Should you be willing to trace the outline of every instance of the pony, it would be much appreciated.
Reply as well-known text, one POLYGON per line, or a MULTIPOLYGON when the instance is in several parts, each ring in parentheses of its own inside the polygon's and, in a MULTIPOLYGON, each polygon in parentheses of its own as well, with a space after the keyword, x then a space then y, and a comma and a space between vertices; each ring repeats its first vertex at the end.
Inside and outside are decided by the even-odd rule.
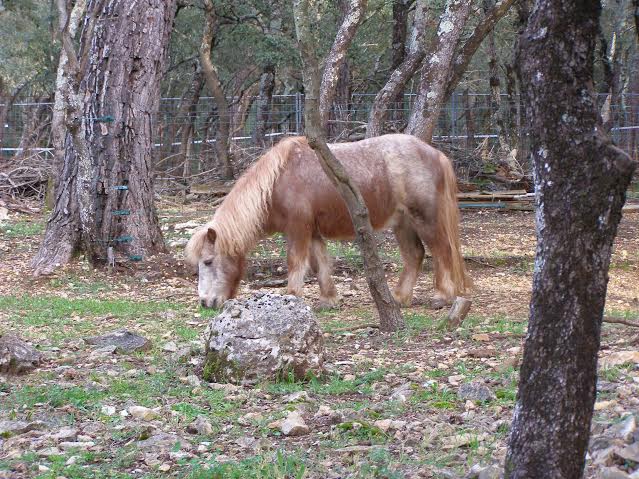
MULTIPOLYGON (((208 223, 194 232, 185 249, 185 259, 199 272, 198 293, 203 307, 219 307, 228 299, 235 297, 244 271, 247 254, 262 237, 278 232, 283 233, 287 241, 288 293, 301 297, 306 272, 310 268, 317 274, 320 290, 320 307, 335 307, 340 302, 331 276, 332 268, 325 239, 354 239, 354 228, 345 203, 323 170, 315 154, 304 137, 287 137, 271 148, 240 177, 208 223)), ((413 136, 401 134, 390 134, 350 143, 329 144, 331 150, 360 189, 369 212, 371 224, 376 231, 391 228, 397 240, 404 266, 392 296, 402 306, 410 305, 414 288, 424 257, 426 245, 432 254, 435 292, 431 305, 437 308, 451 303, 457 295, 463 294, 471 285, 460 250, 456 177, 450 161, 443 153, 413 136)))

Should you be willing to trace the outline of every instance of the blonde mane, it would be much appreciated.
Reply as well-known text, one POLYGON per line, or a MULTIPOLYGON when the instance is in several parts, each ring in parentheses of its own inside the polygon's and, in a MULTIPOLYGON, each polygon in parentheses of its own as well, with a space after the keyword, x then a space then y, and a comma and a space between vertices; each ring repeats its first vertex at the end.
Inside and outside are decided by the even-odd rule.
MULTIPOLYGON (((219 251, 223 254, 234 256, 244 254, 253 247, 262 234, 262 228, 269 211, 271 198, 275 182, 286 164, 291 154, 291 150, 297 146, 303 147, 307 144, 303 137, 292 137, 284 139, 268 151, 250 168, 239 178, 223 202, 215 213, 213 219, 204 226, 203 230, 213 228, 217 234, 216 243, 219 251)), ((203 242, 206 234, 198 234, 199 242, 203 242)))

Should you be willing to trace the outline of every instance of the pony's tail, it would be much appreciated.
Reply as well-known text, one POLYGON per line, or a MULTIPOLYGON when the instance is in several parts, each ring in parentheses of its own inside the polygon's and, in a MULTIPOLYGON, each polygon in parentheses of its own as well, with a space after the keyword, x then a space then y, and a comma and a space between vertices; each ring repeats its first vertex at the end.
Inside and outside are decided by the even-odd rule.
POLYGON ((447 279, 451 281, 453 285, 442 285, 444 290, 453 289, 455 295, 462 295, 472 287, 472 281, 467 272, 461 251, 459 235, 459 214, 457 198, 457 179, 450 160, 440 151, 440 162, 443 172, 443 189, 440 204, 438 210, 438 232, 444 248, 448 250, 444 257, 450 261, 447 267, 450 275, 447 279))

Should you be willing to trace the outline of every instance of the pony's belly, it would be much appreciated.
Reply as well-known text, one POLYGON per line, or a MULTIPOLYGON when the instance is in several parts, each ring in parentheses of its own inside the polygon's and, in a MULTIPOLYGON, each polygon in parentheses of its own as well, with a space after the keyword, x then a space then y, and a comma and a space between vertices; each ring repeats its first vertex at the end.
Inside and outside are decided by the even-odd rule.
MULTIPOLYGON (((316 228, 322 237, 329 239, 340 240, 351 240, 355 238, 355 233, 351 218, 347 210, 342 212, 326 213, 317 215, 316 220, 316 228)), ((375 231, 380 231, 392 228, 396 225, 398 220, 401 215, 401 211, 389 211, 388 214, 379 215, 381 214, 371 215, 372 226, 375 231)))

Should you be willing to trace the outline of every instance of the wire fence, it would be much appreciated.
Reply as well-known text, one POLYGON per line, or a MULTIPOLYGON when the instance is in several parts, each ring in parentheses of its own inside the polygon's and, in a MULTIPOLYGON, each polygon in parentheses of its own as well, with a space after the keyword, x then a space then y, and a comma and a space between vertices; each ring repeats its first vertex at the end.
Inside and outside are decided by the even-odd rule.
MULTIPOLYGON (((502 94, 498 99, 487 93, 455 92, 440 112, 433 142, 457 160, 458 173, 467 179, 473 179, 472 170, 494 168, 505 162, 507 167, 525 169, 528 153, 527 142, 521 128, 525 121, 518 98, 502 94)), ((215 145, 220 119, 212 97, 201 97, 193 104, 187 104, 189 98, 180 98, 162 98, 155 122, 154 161, 158 184, 167 187, 200 182, 215 176, 219 168, 215 145)), ((304 98, 302 94, 273 96, 265 115, 259 116, 257 97, 229 99, 229 114, 226 120, 229 124, 231 151, 235 167, 239 171, 256 158, 263 149, 278 141, 282 136, 303 134, 304 98)), ((50 128, 52 103, 21 98, 5 112, 0 129, 0 158, 37 153, 41 159, 50 159, 52 150, 50 128)), ((609 112, 611 135, 616 144, 634 158, 639 160, 639 94, 622 94, 613 105, 608 95, 603 94, 598 97, 600 111, 609 112)), ((353 94, 347 104, 334 106, 329 123, 329 137, 335 141, 346 141, 363 138, 374 94, 353 94)), ((393 104, 387 112, 385 131, 398 133, 405 127, 416 95, 406 93, 401 102, 393 104)))

